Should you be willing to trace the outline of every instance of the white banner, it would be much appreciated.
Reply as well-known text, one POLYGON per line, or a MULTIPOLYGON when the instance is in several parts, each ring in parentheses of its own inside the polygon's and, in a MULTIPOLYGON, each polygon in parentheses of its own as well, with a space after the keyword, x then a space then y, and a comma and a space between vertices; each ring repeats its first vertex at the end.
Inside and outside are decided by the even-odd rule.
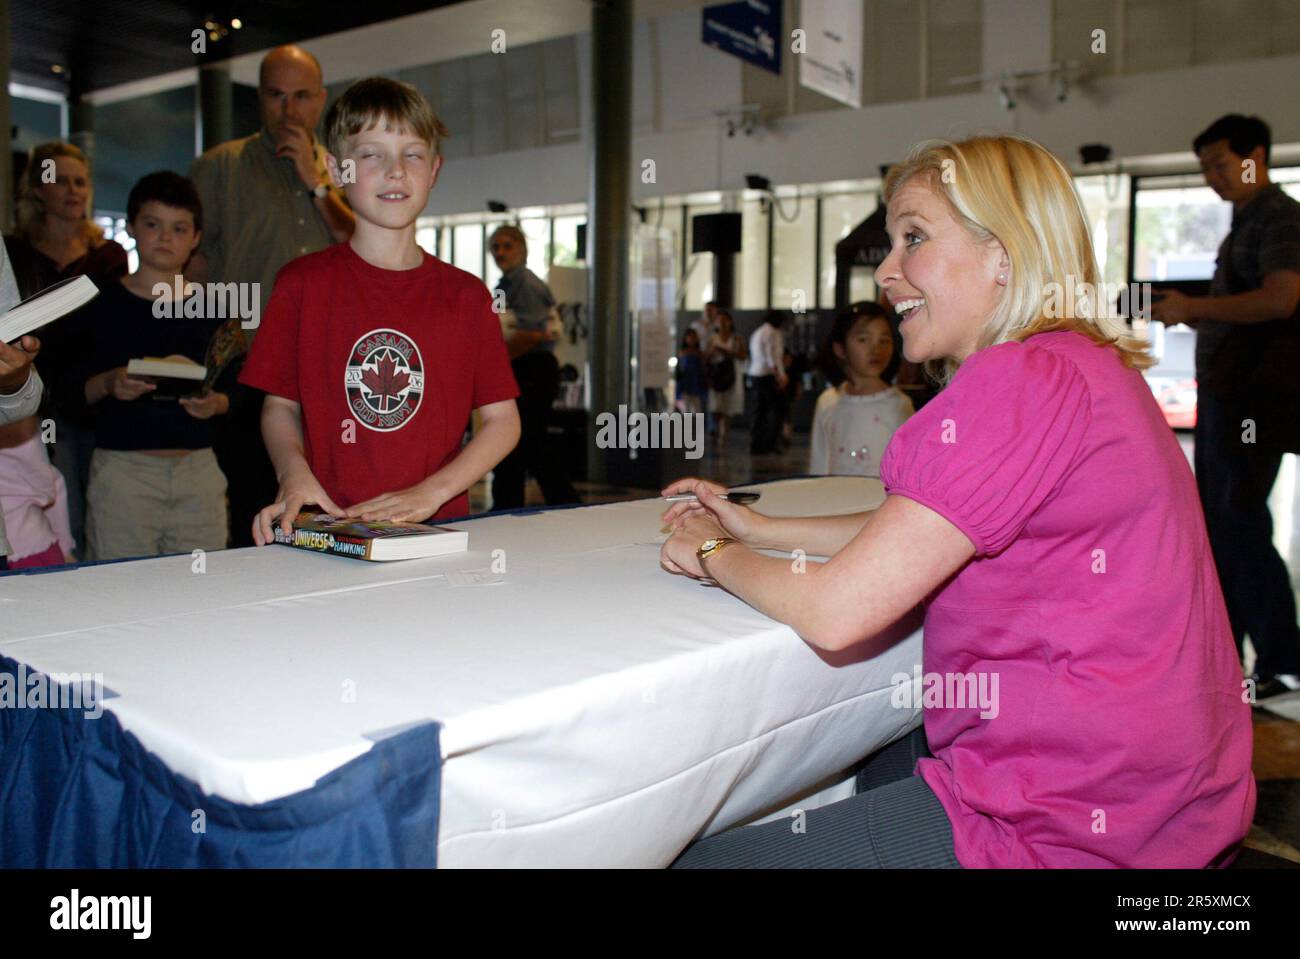
POLYGON ((864 0, 802 0, 801 28, 806 32, 806 50, 795 57, 799 63, 799 78, 802 85, 855 108, 861 107, 861 83, 864 0))

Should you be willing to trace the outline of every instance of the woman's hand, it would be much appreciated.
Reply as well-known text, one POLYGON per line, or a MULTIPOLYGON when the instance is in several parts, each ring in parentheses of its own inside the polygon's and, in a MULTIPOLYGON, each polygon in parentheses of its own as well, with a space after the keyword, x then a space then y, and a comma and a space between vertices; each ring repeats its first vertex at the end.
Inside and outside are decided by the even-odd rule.
POLYGON ((673 533, 661 548, 661 566, 670 573, 686 575, 698 579, 708 578, 707 572, 703 569, 697 554, 699 547, 707 540, 729 535, 707 510, 694 510, 691 514, 680 520, 673 533))
POLYGON ((764 530, 769 518, 747 507, 734 504, 720 498, 719 494, 727 492, 726 486, 694 477, 673 482, 660 494, 666 496, 681 493, 695 493, 698 500, 672 503, 662 516, 664 523, 676 529, 689 518, 706 512, 725 534, 749 546, 758 546, 764 543, 764 530))

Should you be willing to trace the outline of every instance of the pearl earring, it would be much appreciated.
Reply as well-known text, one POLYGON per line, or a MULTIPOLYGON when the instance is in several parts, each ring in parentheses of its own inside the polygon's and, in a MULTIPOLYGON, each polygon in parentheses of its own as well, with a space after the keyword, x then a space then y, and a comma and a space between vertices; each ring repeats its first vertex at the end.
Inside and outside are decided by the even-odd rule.
POLYGON ((1007 279, 1006 273, 999 273, 998 278, 998 282, 1005 283, 1007 279))

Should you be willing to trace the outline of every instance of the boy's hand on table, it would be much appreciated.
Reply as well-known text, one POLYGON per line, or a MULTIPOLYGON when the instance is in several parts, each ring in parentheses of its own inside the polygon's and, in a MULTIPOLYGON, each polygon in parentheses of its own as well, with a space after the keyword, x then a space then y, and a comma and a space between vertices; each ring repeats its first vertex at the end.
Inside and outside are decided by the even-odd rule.
POLYGON ((178 401, 188 414, 199 420, 206 420, 218 415, 225 415, 229 410, 229 398, 225 393, 215 392, 211 392, 201 395, 182 397, 178 401))
POLYGON ((274 523, 278 518, 282 530, 287 535, 292 534, 292 524, 303 505, 313 503, 333 516, 342 516, 346 513, 335 504, 309 469, 304 466, 287 472, 281 482, 275 503, 261 510, 253 520, 253 537, 256 545, 260 546, 274 542, 274 523))
POLYGON ((15 347, 0 340, 0 394, 11 395, 21 390, 30 376, 32 364, 40 350, 40 343, 37 338, 30 336, 23 336, 15 347))
POLYGON ((350 518, 359 519, 366 522, 382 521, 397 522, 422 522, 435 514, 450 497, 426 481, 406 489, 382 494, 364 502, 356 504, 349 508, 345 515, 350 518))

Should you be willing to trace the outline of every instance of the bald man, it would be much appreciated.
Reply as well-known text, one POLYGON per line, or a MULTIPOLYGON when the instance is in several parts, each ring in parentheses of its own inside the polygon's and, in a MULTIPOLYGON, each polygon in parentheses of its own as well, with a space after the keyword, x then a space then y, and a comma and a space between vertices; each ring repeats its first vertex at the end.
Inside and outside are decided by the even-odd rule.
MULTIPOLYGON (((270 51, 260 64, 258 97, 263 128, 251 136, 218 145, 197 158, 189 172, 201 197, 205 222, 200 250, 186 274, 207 282, 259 284, 259 306, 264 311, 277 273, 288 261, 350 238, 356 222, 341 190, 333 185, 325 167, 325 151, 314 134, 327 100, 320 64, 311 54, 297 46, 283 46, 270 51)), ((260 435, 261 394, 243 389, 232 396, 232 410, 217 429, 214 446, 229 484, 231 546, 251 546, 251 519, 274 495, 278 486, 260 435)))

